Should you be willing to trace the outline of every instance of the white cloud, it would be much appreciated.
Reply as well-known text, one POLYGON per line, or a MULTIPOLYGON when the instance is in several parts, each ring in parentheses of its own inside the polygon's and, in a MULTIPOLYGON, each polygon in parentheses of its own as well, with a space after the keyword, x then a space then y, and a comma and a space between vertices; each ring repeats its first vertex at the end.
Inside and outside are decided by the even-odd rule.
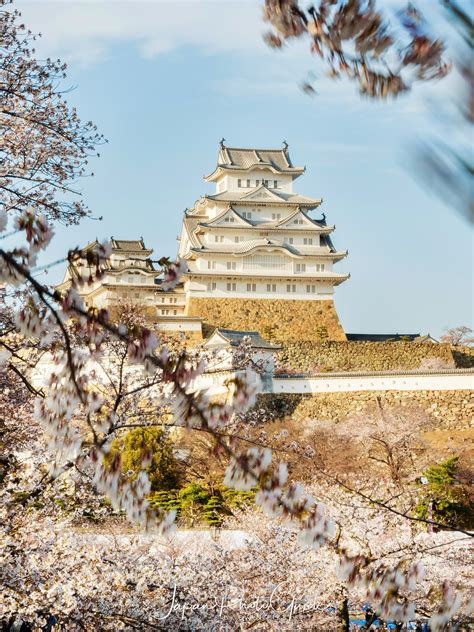
MULTIPOLYGON (((212 81, 211 86, 215 91, 225 95, 245 94, 296 97, 301 94, 299 86, 312 68, 318 74, 314 85, 319 95, 314 99, 326 105, 344 103, 346 112, 357 112, 368 107, 358 95, 356 86, 350 82, 329 80, 315 58, 308 53, 308 41, 294 42, 283 51, 270 51, 261 38, 266 27, 261 18, 262 0, 116 0, 112 2, 107 0, 16 0, 15 5, 22 13, 22 19, 30 30, 44 34, 36 46, 39 55, 59 57, 68 62, 78 62, 84 65, 95 64, 113 55, 118 46, 132 46, 145 58, 151 58, 184 46, 197 47, 202 55, 217 55, 223 53, 237 53, 241 57, 238 71, 232 68, 227 76, 212 81)), ((426 97, 432 91, 438 99, 446 90, 447 83, 443 82, 443 86, 415 87, 412 94, 391 105, 382 104, 387 120, 404 117, 421 119, 426 116, 426 97)), ((391 3, 398 5, 400 0, 391 3)))
POLYGON ((208 0, 153 2, 130 0, 121 2, 95 1, 43 1, 19 0, 14 4, 22 13, 22 19, 30 30, 44 34, 37 46, 39 54, 62 57, 67 61, 78 61, 85 64, 98 62, 109 54, 113 46, 131 42, 144 57, 151 57, 184 46, 196 46, 208 54, 227 51, 264 54, 267 50, 261 36, 264 27, 261 20, 261 6, 258 0, 246 2, 231 0, 207 1, 208 0))

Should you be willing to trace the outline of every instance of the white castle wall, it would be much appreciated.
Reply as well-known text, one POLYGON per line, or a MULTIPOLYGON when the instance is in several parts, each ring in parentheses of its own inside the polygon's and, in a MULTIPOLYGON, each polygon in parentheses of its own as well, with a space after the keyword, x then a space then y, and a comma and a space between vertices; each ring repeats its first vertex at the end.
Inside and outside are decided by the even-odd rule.
POLYGON ((277 376, 272 379, 270 390, 265 392, 281 393, 293 393, 297 394, 362 391, 385 391, 458 390, 469 390, 474 389, 474 370, 469 369, 463 370, 458 369, 450 371, 398 372, 378 372, 358 374, 351 373, 327 374, 304 376, 277 376))

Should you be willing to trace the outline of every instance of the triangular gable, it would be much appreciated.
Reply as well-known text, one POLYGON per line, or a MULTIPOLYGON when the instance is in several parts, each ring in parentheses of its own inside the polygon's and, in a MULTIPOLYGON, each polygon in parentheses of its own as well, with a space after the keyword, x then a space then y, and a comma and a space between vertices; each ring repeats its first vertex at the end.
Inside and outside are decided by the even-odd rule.
MULTIPOLYGON (((298 207, 289 217, 283 219, 278 223, 278 227, 291 226, 295 220, 300 219, 304 220, 304 224, 300 224, 300 226, 313 227, 317 227, 321 228, 322 227, 310 218, 298 207)), ((298 226, 295 223, 294 226, 298 226)))
POLYGON ((247 194, 246 194, 240 198, 239 202, 246 201, 273 200, 279 202, 285 202, 286 200, 282 197, 271 191, 264 185, 261 185, 255 189, 247 194))
POLYGON ((246 226, 253 227, 254 225, 252 222, 244 218, 238 213, 235 210, 231 205, 229 207, 212 219, 206 222, 202 222, 203 225, 208 226, 214 226, 221 225, 226 226, 230 223, 225 221, 226 216, 230 216, 234 217, 236 223, 246 226))
POLYGON ((219 346, 230 346, 230 342, 220 331, 215 331, 211 336, 205 343, 204 347, 219 346))

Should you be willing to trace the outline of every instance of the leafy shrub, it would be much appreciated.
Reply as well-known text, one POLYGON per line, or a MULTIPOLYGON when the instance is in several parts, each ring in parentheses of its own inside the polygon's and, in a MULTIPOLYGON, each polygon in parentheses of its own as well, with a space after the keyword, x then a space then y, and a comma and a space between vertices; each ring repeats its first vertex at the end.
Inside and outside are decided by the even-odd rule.
POLYGON ((192 526, 199 523, 203 523, 213 526, 219 526, 223 521, 225 517, 232 514, 232 509, 242 507, 253 502, 256 492, 249 491, 243 492, 221 486, 213 490, 209 490, 194 481, 182 488, 156 492, 149 498, 151 506, 157 506, 167 511, 174 509, 181 523, 187 526, 192 526))
POLYGON ((456 527, 461 527, 473 520, 469 505, 469 500, 463 485, 456 478, 459 457, 454 456, 436 465, 429 466, 423 473, 423 477, 419 480, 422 487, 422 498, 416 508, 417 515, 424 519, 430 519, 430 504, 432 513, 432 519, 456 527))
POLYGON ((121 466, 123 474, 133 479, 142 468, 143 457, 147 454, 151 456, 151 464, 145 469, 150 479, 152 491, 175 489, 179 483, 179 471, 178 462, 173 453, 173 444, 164 428, 160 427, 138 427, 128 431, 125 435, 114 440, 107 458, 112 460, 118 452, 121 457, 121 466))

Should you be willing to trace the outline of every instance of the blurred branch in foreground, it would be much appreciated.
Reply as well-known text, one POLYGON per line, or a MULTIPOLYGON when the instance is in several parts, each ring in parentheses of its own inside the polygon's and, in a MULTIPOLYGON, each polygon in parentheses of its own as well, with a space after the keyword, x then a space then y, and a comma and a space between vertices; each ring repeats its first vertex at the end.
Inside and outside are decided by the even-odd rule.
POLYGON ((472 125, 474 121, 474 68, 473 57, 474 35, 473 23, 466 11, 456 2, 449 0, 442 0, 447 12, 448 18, 454 25, 458 34, 455 67, 460 77, 462 84, 460 91, 455 95, 456 107, 450 118, 444 122, 449 133, 445 135, 447 141, 431 140, 421 143, 418 149, 420 172, 422 177, 438 196, 458 210, 470 223, 474 223, 474 201, 472 179, 474 173, 472 125))
MULTIPOLYGON (((399 26, 390 23, 382 9, 377 9, 375 2, 366 0, 321 0, 303 11, 297 0, 264 0, 264 19, 272 28, 263 35, 269 47, 280 49, 293 40, 307 37, 310 42, 310 49, 327 69, 326 75, 334 79, 344 78, 357 83, 361 96, 377 99, 394 98, 409 91, 415 83, 444 78, 451 71, 451 64, 444 59, 445 42, 429 33, 427 24, 418 8, 410 2, 405 9, 397 12, 399 26)), ((474 67, 472 62, 473 34, 472 20, 460 3, 450 0, 438 0, 447 12, 447 18, 455 27, 458 34, 455 68, 463 83, 462 95, 457 96, 457 113, 451 122, 447 117, 443 124, 449 128, 449 135, 444 134, 442 141, 431 139, 422 142, 415 151, 416 163, 415 173, 428 183, 429 190, 462 213, 470 222, 474 221, 474 210, 471 181, 473 173, 471 125, 474 119, 474 67)), ((301 85, 304 92, 311 95, 316 93, 313 80, 307 80, 301 85)))

